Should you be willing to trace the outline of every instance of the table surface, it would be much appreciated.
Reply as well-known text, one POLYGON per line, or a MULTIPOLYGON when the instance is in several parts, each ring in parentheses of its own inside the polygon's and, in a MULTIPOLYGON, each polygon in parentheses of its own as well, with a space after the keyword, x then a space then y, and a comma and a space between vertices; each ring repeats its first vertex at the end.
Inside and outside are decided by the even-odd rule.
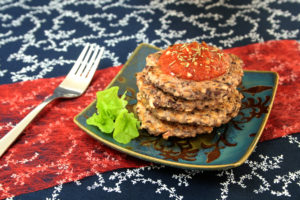
MULTIPOLYGON (((136 0, 128 1, 100 1, 77 1, 73 0, 63 1, 6 0, 0 2, 0 84, 6 84, 44 78, 57 77, 67 74, 83 47, 87 43, 95 43, 106 48, 99 69, 124 64, 138 44, 145 43, 164 48, 171 44, 181 42, 204 41, 224 49, 272 40, 282 40, 287 39, 300 41, 300 1, 275 0, 257 1, 217 1, 213 0, 201 1, 140 1, 136 0)), ((259 143, 255 151, 243 165, 237 168, 221 171, 207 171, 178 169, 154 164, 144 167, 130 169, 126 168, 96 174, 74 182, 62 184, 56 186, 10 198, 11 199, 242 199, 289 199, 297 199, 300 195, 300 134, 296 133, 281 138, 259 143)), ((0 185, 0 193, 4 190, 0 185)))

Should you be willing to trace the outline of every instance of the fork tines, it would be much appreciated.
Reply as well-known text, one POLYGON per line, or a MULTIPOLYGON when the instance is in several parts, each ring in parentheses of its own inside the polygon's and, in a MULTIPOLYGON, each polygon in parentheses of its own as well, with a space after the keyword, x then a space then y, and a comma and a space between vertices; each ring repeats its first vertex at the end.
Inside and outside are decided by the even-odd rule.
POLYGON ((91 78, 96 70, 99 62, 101 58, 104 51, 104 50, 103 46, 101 49, 98 45, 94 44, 87 44, 84 48, 76 62, 75 62, 74 66, 70 72, 70 74, 73 74, 78 77, 87 78, 91 78))

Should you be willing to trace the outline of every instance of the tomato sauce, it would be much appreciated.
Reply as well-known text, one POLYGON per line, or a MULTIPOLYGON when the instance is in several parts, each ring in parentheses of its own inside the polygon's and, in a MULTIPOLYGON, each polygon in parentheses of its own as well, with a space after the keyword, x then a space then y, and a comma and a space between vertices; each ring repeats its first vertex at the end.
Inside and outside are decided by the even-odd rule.
POLYGON ((175 44, 167 48, 160 57, 158 63, 163 73, 178 77, 184 79, 194 80, 197 81, 210 80, 219 76, 225 73, 229 66, 229 56, 219 49, 215 47, 208 45, 204 42, 200 43, 196 42, 180 44, 175 44))

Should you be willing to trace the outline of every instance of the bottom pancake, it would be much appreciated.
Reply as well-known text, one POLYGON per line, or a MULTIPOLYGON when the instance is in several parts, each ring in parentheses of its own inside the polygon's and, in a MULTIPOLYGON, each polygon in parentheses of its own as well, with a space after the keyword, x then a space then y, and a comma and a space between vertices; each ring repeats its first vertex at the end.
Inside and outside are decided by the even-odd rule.
POLYGON ((147 130, 149 134, 157 136, 158 135, 162 135, 163 139, 167 139, 172 136, 181 138, 194 137, 198 134, 210 133, 213 131, 213 127, 205 126, 190 125, 184 124, 165 122, 167 121, 160 120, 153 116, 151 112, 147 110, 145 106, 140 102, 138 102, 136 108, 137 113, 140 121, 141 121, 141 128, 145 129, 147 130))

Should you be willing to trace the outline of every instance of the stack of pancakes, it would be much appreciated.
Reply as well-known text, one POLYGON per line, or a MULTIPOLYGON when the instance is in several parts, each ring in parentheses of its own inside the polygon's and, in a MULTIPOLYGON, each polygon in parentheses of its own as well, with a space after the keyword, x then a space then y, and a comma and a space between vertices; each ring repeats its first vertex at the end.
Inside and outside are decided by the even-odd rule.
POLYGON ((181 138, 194 137, 198 134, 211 133, 214 128, 226 123, 238 114, 241 104, 242 95, 236 88, 242 80, 243 72, 242 68, 243 62, 236 55, 229 54, 230 65, 224 74, 216 78, 210 80, 200 81, 189 80, 176 77, 162 72, 158 64, 159 57, 162 55, 163 51, 148 55, 146 59, 146 66, 142 72, 137 73, 136 77, 139 90, 137 97, 138 102, 136 108, 138 117, 141 122, 141 128, 146 129, 148 133, 156 136, 161 135, 165 140, 172 136, 181 138))

